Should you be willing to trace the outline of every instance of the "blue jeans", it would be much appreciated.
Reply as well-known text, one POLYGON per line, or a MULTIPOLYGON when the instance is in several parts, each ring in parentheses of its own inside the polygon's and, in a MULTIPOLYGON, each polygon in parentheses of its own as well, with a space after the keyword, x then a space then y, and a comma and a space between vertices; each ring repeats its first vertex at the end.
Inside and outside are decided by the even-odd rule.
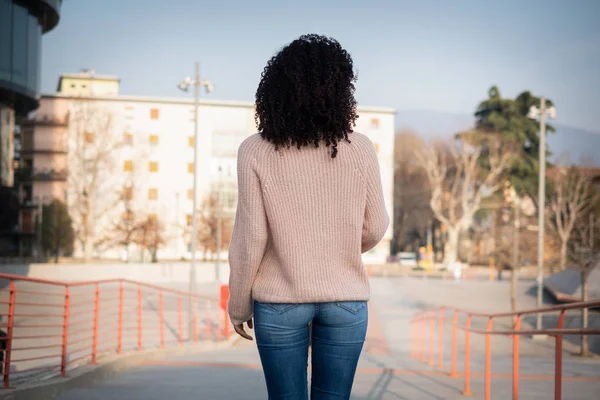
POLYGON ((308 400, 307 377, 307 369, 310 331, 309 325, 312 321, 312 368, 311 399, 316 400, 339 399, 349 399, 358 361, 366 336, 368 317, 367 303, 363 301, 298 304, 254 303, 254 326, 258 348, 263 368, 270 400, 280 399, 297 400, 308 400))

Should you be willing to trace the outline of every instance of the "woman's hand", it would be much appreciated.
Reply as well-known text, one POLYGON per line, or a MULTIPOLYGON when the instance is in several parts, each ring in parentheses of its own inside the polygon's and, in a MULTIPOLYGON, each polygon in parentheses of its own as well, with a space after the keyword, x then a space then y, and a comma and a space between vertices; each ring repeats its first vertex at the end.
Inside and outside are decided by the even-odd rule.
MULTIPOLYGON (((238 325, 234 325, 234 330, 235 328, 236 333, 245 339, 252 341, 254 339, 245 331, 243 323, 238 325)), ((253 323, 252 319, 251 319, 247 321, 247 324, 249 329, 253 329, 253 323)))

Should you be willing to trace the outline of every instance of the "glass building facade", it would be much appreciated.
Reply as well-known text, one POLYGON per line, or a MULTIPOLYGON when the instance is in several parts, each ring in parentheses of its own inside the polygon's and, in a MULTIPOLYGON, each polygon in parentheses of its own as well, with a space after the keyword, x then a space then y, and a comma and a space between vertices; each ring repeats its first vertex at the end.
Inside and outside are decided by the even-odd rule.
POLYGON ((58 23, 62 0, 0 0, 0 185, 7 186, 12 186, 12 141, 15 117, 24 116, 38 107, 38 95, 40 87, 40 73, 41 39, 42 34, 54 28, 58 23))

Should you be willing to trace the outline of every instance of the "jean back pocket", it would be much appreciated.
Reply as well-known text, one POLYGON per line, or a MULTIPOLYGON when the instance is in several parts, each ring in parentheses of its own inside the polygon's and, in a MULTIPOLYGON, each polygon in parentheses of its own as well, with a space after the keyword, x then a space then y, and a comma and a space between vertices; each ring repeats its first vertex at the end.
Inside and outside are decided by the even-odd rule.
POLYGON ((336 302, 335 305, 350 312, 354 314, 358 314, 359 313, 367 307, 367 302, 365 301, 346 301, 342 302, 336 302))

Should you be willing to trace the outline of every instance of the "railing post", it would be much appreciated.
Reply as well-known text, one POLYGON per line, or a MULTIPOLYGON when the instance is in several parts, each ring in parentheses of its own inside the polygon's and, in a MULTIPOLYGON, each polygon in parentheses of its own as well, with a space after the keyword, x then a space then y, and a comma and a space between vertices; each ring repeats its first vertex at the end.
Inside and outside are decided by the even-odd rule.
POLYGON ((435 348, 435 329, 436 315, 435 311, 431 311, 430 324, 430 334, 429 355, 429 365, 435 365, 435 354, 434 356, 435 348))
POLYGON ((415 333, 414 340, 414 347, 415 349, 413 359, 418 359, 420 352, 420 341, 419 343, 420 337, 420 333, 419 316, 418 316, 413 319, 413 328, 415 333))
MULTIPOLYGON (((485 376, 484 380, 485 388, 485 400, 491 400, 491 334, 486 332, 485 339, 485 376)), ((492 332, 493 322, 493 317, 489 317, 486 330, 488 332, 492 332)))
POLYGON ((197 309, 197 299, 195 298, 192 300, 194 301, 193 314, 193 342, 197 344, 198 338, 198 328, 197 309))
POLYGON ((421 318, 422 339, 421 360, 423 362, 427 362, 427 313, 423 311, 423 314, 421 318))
POLYGON ((438 327, 439 333, 439 337, 438 354, 439 352, 438 368, 443 368, 443 351, 444 345, 443 347, 444 335, 444 325, 445 309, 442 307, 440 310, 439 322, 438 327))
POLYGON ((62 349, 61 358, 61 376, 66 377, 67 360, 68 340, 69 313, 70 307, 70 296, 69 287, 65 286, 64 304, 63 321, 62 349))
MULTIPOLYGON (((556 335, 555 340, 555 380, 555 400, 561 400, 562 396, 562 335, 556 335)), ((563 329, 564 325, 565 314, 565 310, 562 310, 558 320, 557 329, 563 329)))
POLYGON ((178 339, 180 347, 183 343, 183 331, 182 302, 181 295, 178 295, 178 339))
POLYGON ((142 333, 143 329, 142 322, 142 302, 142 289, 141 285, 138 285, 137 295, 138 311, 137 309, 138 329, 138 351, 141 351, 143 349, 142 344, 142 333))
POLYGON ((220 307, 217 307, 217 342, 220 342, 222 339, 222 328, 221 323, 222 325, 222 320, 219 315, 221 311, 222 311, 220 307))
POLYGON ((91 359, 92 364, 97 364, 97 355, 98 333, 99 318, 100 296, 100 290, 99 285, 97 282, 95 285, 94 316, 93 317, 93 327, 92 350, 92 361, 91 359))
POLYGON ((159 325, 160 335, 160 342, 161 350, 165 348, 164 324, 164 304, 163 293, 161 289, 159 292, 159 319, 160 327, 159 325))
POLYGON ((206 326, 206 333, 207 341, 210 341, 211 339, 211 323, 212 325, 211 318, 211 304, 209 300, 207 300, 207 307, 206 326))
POLYGON ((122 355, 123 349, 123 338, 122 340, 123 332, 123 323, 124 301, 124 286, 122 280, 119 283, 119 303, 118 318, 118 322, 117 353, 122 355))
POLYGON ((465 333, 465 364, 464 362, 465 367, 464 378, 465 376, 463 396, 471 396, 472 394, 470 387, 470 333, 471 321, 472 317, 471 314, 468 314, 467 319, 465 333))
POLYGON ((223 333, 226 341, 229 337, 229 321, 227 309, 228 302, 230 293, 229 292, 229 286, 225 284, 220 286, 219 306, 223 313, 223 333))
POLYGON ((225 309, 224 312, 224 332, 225 340, 229 339, 230 334, 230 330, 229 315, 227 309, 225 309))
MULTIPOLYGON (((513 400, 518 400, 519 386, 519 343, 520 335, 515 334, 513 337, 513 374, 512 378, 513 382, 513 400)), ((517 315, 515 321, 514 330, 519 332, 521 321, 521 315, 517 315)))
POLYGON ((415 347, 414 348, 415 342, 414 343, 415 338, 415 334, 414 321, 412 320, 409 322, 410 326, 410 357, 414 359, 415 347))
POLYGON ((450 377, 458 377, 457 368, 457 340, 458 318, 458 310, 454 311, 452 326, 452 347, 451 368, 450 377))
POLYGON ((12 349, 12 342, 15 310, 16 292, 14 281, 10 279, 10 287, 9 285, 10 292, 9 296, 8 319, 7 323, 8 323, 6 336, 4 346, 5 344, 5 354, 3 374, 4 382, 4 388, 8 389, 10 385, 10 376, 12 349))

